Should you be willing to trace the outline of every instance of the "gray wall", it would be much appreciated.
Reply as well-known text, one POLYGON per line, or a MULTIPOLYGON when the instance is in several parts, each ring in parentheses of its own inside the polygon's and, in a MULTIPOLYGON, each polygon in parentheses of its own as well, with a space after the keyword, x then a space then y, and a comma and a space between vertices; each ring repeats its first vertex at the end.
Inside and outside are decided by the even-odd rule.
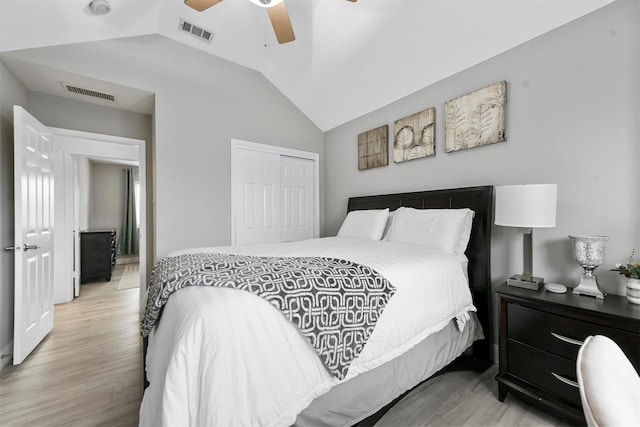
POLYGON ((60 46, 9 53, 23 60, 39 63, 62 70, 148 91, 155 94, 155 113, 153 119, 155 170, 155 219, 156 253, 159 258, 173 250, 186 247, 230 244, 231 237, 230 224, 230 142, 233 138, 320 153, 322 165, 323 133, 259 73, 158 36, 147 36, 130 39, 120 39, 74 45, 60 46))
POLYGON ((29 92, 28 108, 30 113, 45 125, 49 126, 82 131, 144 140, 151 143, 152 122, 150 115, 121 110, 80 101, 36 92, 29 92))
POLYGON ((110 164, 96 163, 92 163, 91 174, 91 211, 89 219, 89 228, 115 228, 119 237, 121 227, 123 206, 124 190, 123 166, 110 164))
MULTIPOLYGON (((1 249, 14 243, 14 222, 13 199, 14 195, 13 164, 13 105, 27 106, 28 94, 27 90, 15 76, 0 61, 0 350, 3 354, 11 351, 10 345, 13 339, 14 269, 14 255, 10 252, 5 252, 1 249)), ((10 358, 0 359, 0 367, 9 362, 10 358)))
MULTIPOLYGON (((491 184, 558 183, 557 228, 534 230, 534 272, 548 280, 575 286, 582 270, 574 260, 567 234, 592 234, 609 236, 606 264, 595 271, 601 284, 607 291, 623 294, 624 278, 608 271, 614 263, 626 260, 633 248, 640 249, 639 202, 639 47, 638 2, 620 1, 613 4, 373 112, 325 133, 326 196, 325 223, 328 236, 336 233, 344 217, 348 196, 491 184), (508 81, 507 142, 449 154, 444 152, 444 102, 501 80, 508 81), (393 121, 431 106, 437 109, 436 156, 359 172, 357 168, 357 134, 387 123, 393 135, 393 121)), ((515 229, 494 226, 492 230, 492 282, 497 285, 512 274, 522 272, 522 251, 521 236, 515 229)))

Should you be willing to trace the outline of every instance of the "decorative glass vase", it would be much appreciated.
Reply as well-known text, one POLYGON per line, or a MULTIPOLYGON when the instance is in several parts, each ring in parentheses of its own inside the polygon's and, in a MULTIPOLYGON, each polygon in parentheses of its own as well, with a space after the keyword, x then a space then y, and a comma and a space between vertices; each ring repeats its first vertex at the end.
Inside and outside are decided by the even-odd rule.
POLYGON ((627 278, 626 287, 626 296, 629 302, 636 304, 640 304, 640 279, 627 278))
POLYGON ((574 257, 579 264, 583 267, 584 273, 581 277, 580 283, 573 289, 573 294, 579 294, 591 296, 601 299, 607 294, 598 287, 597 279, 593 272, 597 267, 604 263, 605 259, 605 249, 608 238, 607 236, 569 236, 569 237, 572 243, 574 257))

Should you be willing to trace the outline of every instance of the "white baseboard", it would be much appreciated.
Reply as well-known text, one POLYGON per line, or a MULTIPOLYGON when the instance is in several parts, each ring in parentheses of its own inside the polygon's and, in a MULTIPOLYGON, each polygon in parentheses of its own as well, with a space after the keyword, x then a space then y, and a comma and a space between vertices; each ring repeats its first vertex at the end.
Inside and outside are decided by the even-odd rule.
POLYGON ((3 347, 1 351, 2 358, 0 360, 0 370, 1 370, 12 361, 13 349, 13 340, 3 347))

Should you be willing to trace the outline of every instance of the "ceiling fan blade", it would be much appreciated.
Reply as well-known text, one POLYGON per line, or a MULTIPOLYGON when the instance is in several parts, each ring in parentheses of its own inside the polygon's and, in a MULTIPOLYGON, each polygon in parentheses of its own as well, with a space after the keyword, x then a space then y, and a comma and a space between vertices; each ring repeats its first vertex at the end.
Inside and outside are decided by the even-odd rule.
POLYGON ((357 2, 357 0, 349 0, 347 1, 353 2, 357 2))
POLYGON ((200 12, 205 10, 219 3, 224 0, 184 0, 185 5, 186 5, 200 12))
POLYGON ((276 5, 267 8, 267 11, 276 35, 278 42, 282 44, 295 40, 295 36, 285 3, 284 1, 276 5))

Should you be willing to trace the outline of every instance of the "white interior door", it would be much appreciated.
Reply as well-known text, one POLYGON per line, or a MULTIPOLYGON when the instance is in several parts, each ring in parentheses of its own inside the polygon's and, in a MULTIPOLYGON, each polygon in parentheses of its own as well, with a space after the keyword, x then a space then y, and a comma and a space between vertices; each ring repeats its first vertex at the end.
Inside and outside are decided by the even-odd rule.
POLYGON ((281 156, 280 160, 281 178, 282 206, 281 241, 296 241, 314 238, 314 219, 313 215, 314 211, 313 200, 314 189, 313 172, 314 164, 313 160, 287 156, 281 156))
POLYGON ((280 241, 280 155, 270 153, 241 149, 236 152, 233 169, 234 173, 235 227, 235 244, 275 243, 280 241))
POLYGON ((13 364, 20 364, 53 328, 53 267, 52 260, 53 206, 52 137, 51 132, 25 110, 18 106, 14 106, 14 168, 15 190, 15 280, 14 307, 14 345, 13 364))

